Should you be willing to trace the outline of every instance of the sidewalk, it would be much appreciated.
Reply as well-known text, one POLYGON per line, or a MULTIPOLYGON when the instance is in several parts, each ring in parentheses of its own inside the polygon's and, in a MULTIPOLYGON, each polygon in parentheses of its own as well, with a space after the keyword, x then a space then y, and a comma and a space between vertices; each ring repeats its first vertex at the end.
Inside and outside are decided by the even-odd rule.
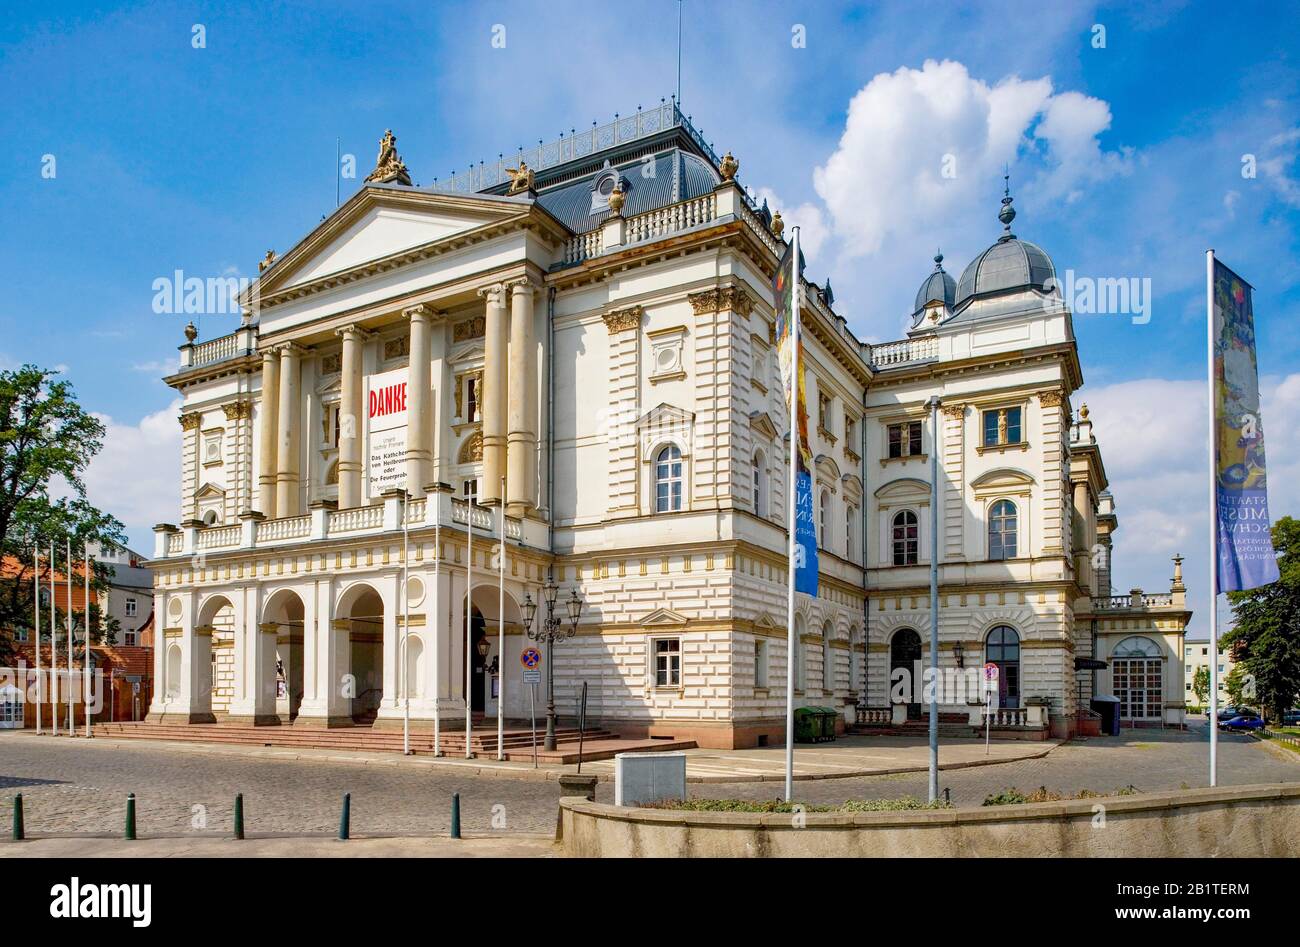
POLYGON ((241 840, 213 837, 180 837, 144 838, 129 842, 121 839, 76 837, 37 838, 21 842, 0 841, 0 858, 24 858, 65 857, 69 858, 180 857, 225 858, 278 857, 338 858, 343 857, 434 857, 441 858, 470 857, 506 858, 517 857, 557 857, 559 852, 552 838, 532 835, 472 837, 456 840, 445 837, 402 837, 356 838, 345 841, 323 837, 264 837, 241 840))
MULTIPOLYGON (((408 757, 395 753, 150 740, 120 740, 98 737, 88 741, 97 747, 125 750, 162 749, 178 753, 233 756, 292 762, 314 761, 375 766, 423 767, 442 772, 455 771, 465 775, 528 780, 555 780, 578 769, 577 765, 540 765, 535 770, 531 763, 418 755, 408 757)), ((917 737, 850 736, 825 744, 795 747, 794 779, 815 780, 920 772, 928 770, 928 743, 917 737)), ((685 749, 688 783, 717 783, 779 781, 784 780, 784 746, 737 750, 685 749)), ((1040 759, 1059 746, 1060 742, 993 741, 986 752, 983 740, 941 740, 939 751, 940 769, 945 770, 1040 759)), ((86 738, 37 736, 31 731, 0 731, 0 742, 7 739, 37 739, 73 750, 86 738)), ((581 771, 597 776, 601 782, 614 780, 614 760, 584 762, 581 771)))

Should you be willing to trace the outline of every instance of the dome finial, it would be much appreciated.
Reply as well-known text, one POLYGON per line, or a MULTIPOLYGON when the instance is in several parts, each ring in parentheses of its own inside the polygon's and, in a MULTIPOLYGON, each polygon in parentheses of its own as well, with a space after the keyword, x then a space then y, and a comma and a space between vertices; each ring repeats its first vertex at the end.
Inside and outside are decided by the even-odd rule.
POLYGON ((1014 236, 1011 231, 1011 224, 1016 216, 1016 211, 1012 205, 1013 201, 1009 191, 1009 164, 1004 169, 1004 196, 1001 202, 1002 206, 997 218, 1004 224, 1004 233, 1003 240, 1009 239, 1014 236))
POLYGON ((940 249, 937 249, 933 259, 936 265, 936 271, 942 271, 942 264, 944 257, 940 249))

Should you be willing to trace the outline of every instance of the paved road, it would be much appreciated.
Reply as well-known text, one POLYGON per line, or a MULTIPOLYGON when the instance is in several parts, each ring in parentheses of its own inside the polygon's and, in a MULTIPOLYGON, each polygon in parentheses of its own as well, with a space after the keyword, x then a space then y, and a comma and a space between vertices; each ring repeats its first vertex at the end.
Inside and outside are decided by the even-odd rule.
MULTIPOLYGON (((232 796, 244 792, 248 834, 335 834, 342 792, 352 792, 352 831, 359 836, 435 836, 449 832, 451 793, 460 791, 464 832, 508 836, 553 832, 559 788, 554 781, 493 778, 397 765, 364 765, 196 753, 177 754, 144 743, 118 748, 82 741, 5 736, 0 743, 0 826, 7 830, 12 793, 23 794, 29 834, 96 833, 114 837, 122 831, 125 795, 136 792, 140 836, 230 834, 232 796)), ((1144 731, 1062 745, 1045 758, 941 773, 941 780, 958 806, 978 806, 988 794, 1013 786, 1027 791, 1042 785, 1065 793, 1087 788, 1103 792, 1131 784, 1145 792, 1205 785, 1206 733, 1203 726, 1191 733, 1144 731)), ((1300 780, 1300 760, 1242 736, 1225 736, 1220 745, 1220 783, 1226 785, 1300 780)), ((851 798, 924 797, 925 773, 798 782, 797 797, 811 803, 835 803, 851 798)), ((770 799, 780 794, 779 783, 690 784, 690 795, 770 799)), ((612 802, 613 784, 600 783, 597 799, 612 802)))

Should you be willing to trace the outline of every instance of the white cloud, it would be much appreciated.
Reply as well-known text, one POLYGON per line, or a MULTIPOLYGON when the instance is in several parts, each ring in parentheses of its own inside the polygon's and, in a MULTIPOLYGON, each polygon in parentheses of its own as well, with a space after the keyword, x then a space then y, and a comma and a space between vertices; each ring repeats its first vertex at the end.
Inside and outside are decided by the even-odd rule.
POLYGON ((159 522, 174 521, 180 510, 180 483, 181 431, 177 419, 182 402, 176 400, 166 408, 146 416, 136 425, 120 423, 105 415, 95 415, 105 424, 107 431, 102 450, 92 461, 85 475, 88 497, 98 508, 117 517, 125 524, 132 547, 146 555, 152 555, 151 527, 159 522))
POLYGON ((771 188, 763 187, 755 192, 757 202, 761 205, 765 199, 770 210, 781 213, 787 236, 793 226, 799 226, 801 251, 808 258, 815 257, 823 246, 829 232, 824 216, 818 206, 809 201, 790 208, 771 188))

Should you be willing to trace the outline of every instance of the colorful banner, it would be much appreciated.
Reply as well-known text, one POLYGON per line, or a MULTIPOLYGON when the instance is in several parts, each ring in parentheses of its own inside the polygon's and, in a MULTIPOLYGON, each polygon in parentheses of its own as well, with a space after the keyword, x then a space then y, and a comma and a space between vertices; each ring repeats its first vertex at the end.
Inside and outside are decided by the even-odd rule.
POLYGON ((1272 543, 1267 503, 1265 450, 1260 403, 1251 286, 1216 259, 1213 274, 1213 347, 1215 472, 1218 519, 1218 590, 1222 592, 1246 590, 1279 580, 1279 572, 1272 543))
POLYGON ((815 520, 812 476, 800 465, 796 480, 795 591, 816 597, 818 590, 818 547, 815 520))
POLYGON ((798 320, 794 311, 795 302, 794 291, 796 280, 793 264, 794 242, 787 246, 772 283, 776 310, 775 339, 778 351, 785 403, 788 411, 797 374, 798 406, 798 421, 801 459, 804 469, 810 469, 812 461, 808 429, 808 417, 803 367, 802 348, 797 373, 793 364, 794 334, 798 330, 798 320))
POLYGON ((407 370, 405 368, 367 376, 365 388, 366 406, 366 437, 368 484, 368 496, 374 500, 385 490, 406 487, 407 411, 407 370))

